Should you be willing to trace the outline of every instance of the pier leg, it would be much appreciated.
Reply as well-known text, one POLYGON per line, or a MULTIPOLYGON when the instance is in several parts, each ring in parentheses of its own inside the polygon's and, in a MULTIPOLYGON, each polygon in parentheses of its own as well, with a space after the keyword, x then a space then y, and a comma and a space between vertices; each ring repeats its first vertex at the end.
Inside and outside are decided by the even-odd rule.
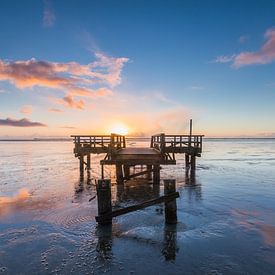
POLYGON ((185 163, 186 175, 188 173, 190 166, 190 156, 187 154, 185 154, 185 163))
POLYGON ((123 165, 124 173, 124 177, 127 181, 129 179, 130 173, 130 166, 125 164, 126 165, 123 165))
MULTIPOLYGON (((110 212, 112 212, 111 195, 111 180, 109 179, 102 180, 104 179, 100 180, 98 180, 97 189, 98 209, 98 216, 100 216, 110 212)), ((111 224, 112 222, 112 218, 108 218, 110 219, 104 219, 104 220, 99 222, 99 224, 111 224)))
POLYGON ((191 176, 194 176, 195 175, 196 165, 196 156, 192 155, 191 158, 191 176))
MULTIPOLYGON (((177 208, 176 199, 174 199, 174 200, 166 202, 165 203, 165 220, 167 224, 176 224, 177 222, 177 208)), ((164 180, 164 194, 167 195, 176 192, 176 180, 174 179, 166 179, 168 180, 164 180)))
POLYGON ((147 178, 149 181, 152 180, 152 172, 148 171, 152 169, 152 165, 147 165, 147 171, 148 169, 147 178))
POLYGON ((80 167, 79 165, 80 173, 80 180, 83 180, 84 178, 84 157, 85 156, 81 155, 79 157, 80 163, 79 161, 80 167))
POLYGON ((91 156, 89 153, 87 156, 87 171, 90 171, 91 167, 91 156))
POLYGON ((160 182, 160 165, 154 165, 153 178, 153 184, 159 184, 160 182))
POLYGON ((87 171, 87 175, 88 181, 90 179, 90 175, 91 165, 91 156, 89 153, 87 156, 87 167, 86 165, 87 171))
POLYGON ((122 165, 120 164, 116 164, 116 179, 118 184, 123 184, 123 174, 122 165))
POLYGON ((105 165, 101 164, 101 178, 104 179, 104 166, 105 165))

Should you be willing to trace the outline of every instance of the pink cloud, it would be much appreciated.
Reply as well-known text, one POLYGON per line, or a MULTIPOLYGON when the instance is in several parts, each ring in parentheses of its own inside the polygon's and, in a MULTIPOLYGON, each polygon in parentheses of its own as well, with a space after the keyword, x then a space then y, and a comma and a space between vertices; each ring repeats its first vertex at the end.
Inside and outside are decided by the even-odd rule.
POLYGON ((33 109, 31 105, 24 105, 26 106, 22 106, 21 110, 20 108, 20 113, 25 114, 31 114, 33 111, 33 109))
MULTIPOLYGON (((59 89, 71 96, 77 96, 91 98, 111 95, 112 91, 111 88, 121 83, 121 74, 124 64, 129 60, 126 58, 116 58, 107 56, 101 53, 95 53, 97 60, 86 65, 82 65, 76 62, 61 63, 44 61, 39 61, 33 59, 22 61, 6 62, 0 59, 0 81, 8 81, 15 85, 19 89, 31 88, 35 86, 45 87, 53 89, 59 89)), ((72 106, 72 104, 68 104, 68 106, 72 106)))
POLYGON ((84 109, 85 105, 84 101, 82 100, 75 100, 72 95, 67 95, 62 99, 57 99, 56 102, 57 103, 65 106, 71 108, 80 109, 84 109))
POLYGON ((265 36, 266 41, 263 45, 258 51, 252 52, 242 52, 236 55, 226 56, 220 56, 216 58, 216 62, 221 63, 233 62, 232 66, 235 68, 239 68, 245 66, 257 64, 267 64, 272 62, 275 61, 275 28, 274 28, 267 30, 264 36, 265 36))
POLYGON ((63 110, 56 108, 51 108, 47 111, 52 112, 58 112, 56 113, 65 112, 63 110))

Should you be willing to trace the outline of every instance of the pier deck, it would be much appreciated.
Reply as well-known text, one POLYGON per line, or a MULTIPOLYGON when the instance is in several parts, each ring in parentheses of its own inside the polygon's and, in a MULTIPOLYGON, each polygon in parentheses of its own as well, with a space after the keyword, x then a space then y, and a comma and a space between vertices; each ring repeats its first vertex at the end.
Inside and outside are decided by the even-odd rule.
MULTIPOLYGON (((105 157, 99 162, 102 166, 102 178, 104 178, 103 171, 103 165, 116 165, 117 179, 123 180, 129 178, 129 171, 131 166, 141 165, 147 167, 148 177, 150 177, 149 173, 159 173, 160 165, 175 165, 176 161, 175 154, 185 154, 185 158, 186 168, 191 168, 191 173, 195 171, 196 157, 201 157, 202 147, 202 141, 203 135, 166 135, 162 133, 157 135, 153 135, 149 146, 140 148, 134 147, 126 147, 126 137, 121 135, 114 134, 108 135, 73 135, 75 145, 74 150, 75 157, 78 157, 80 161, 80 174, 82 178, 85 164, 88 172, 90 169, 90 162, 91 154, 105 154, 105 157), (83 160, 86 155, 87 157, 86 161, 83 160)), ((155 180, 159 178, 156 174, 155 180)))

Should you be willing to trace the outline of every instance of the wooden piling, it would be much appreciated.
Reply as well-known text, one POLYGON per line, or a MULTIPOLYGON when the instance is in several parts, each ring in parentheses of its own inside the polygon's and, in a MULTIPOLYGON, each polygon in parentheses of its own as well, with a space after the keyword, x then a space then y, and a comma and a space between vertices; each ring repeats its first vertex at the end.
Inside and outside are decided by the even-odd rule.
MULTIPOLYGON (((97 187, 97 191, 98 211, 98 216, 100 216, 108 214, 112 212, 111 195, 111 180, 109 179, 100 179, 102 180, 98 180, 97 187)), ((101 224, 111 224, 112 222, 112 217, 107 217, 106 219, 98 221, 100 225, 101 224)))
POLYGON ((196 156, 195 155, 191 155, 191 175, 195 175, 196 165, 196 156))
POLYGON ((124 180, 122 166, 121 164, 116 164, 116 180, 118 184, 123 184, 124 180))
POLYGON ((84 176, 84 156, 82 155, 79 156, 79 162, 80 160, 79 164, 80 166, 79 165, 80 173, 80 179, 83 180, 84 176))
POLYGON ((185 154, 185 168, 187 173, 190 167, 190 158, 189 154, 185 154))
POLYGON ((154 165, 153 178, 153 184, 159 184, 160 182, 160 165, 154 165))
POLYGON ((87 171, 89 172, 91 168, 91 155, 89 154, 87 154, 87 171))
POLYGON ((123 165, 124 175, 124 179, 127 180, 129 179, 130 173, 130 166, 126 164, 123 165))
MULTIPOLYGON (((176 199, 174 199, 174 200, 166 202, 165 203, 165 220, 167 224, 176 224, 177 222, 177 208, 176 199)), ((164 194, 167 195, 171 194, 176 192, 176 180, 174 179, 168 179, 164 180, 164 194)))
POLYGON ((148 170, 147 175, 147 180, 152 180, 152 170, 151 172, 152 168, 152 165, 147 165, 147 172, 148 170))

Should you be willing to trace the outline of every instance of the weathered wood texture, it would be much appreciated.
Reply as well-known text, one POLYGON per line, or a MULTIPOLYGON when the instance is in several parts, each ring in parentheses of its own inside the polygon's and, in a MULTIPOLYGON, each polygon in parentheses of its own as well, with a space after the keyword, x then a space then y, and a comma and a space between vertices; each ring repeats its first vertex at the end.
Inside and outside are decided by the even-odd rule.
POLYGON ((114 217, 129 213, 135 211, 157 204, 164 202, 171 201, 172 201, 179 197, 179 193, 177 192, 173 192, 175 193, 171 193, 168 195, 162 196, 158 198, 154 199, 135 205, 120 209, 112 211, 99 215, 95 217, 96 221, 100 223, 105 223, 103 222, 108 221, 114 217))
MULTIPOLYGON (((176 224, 177 222, 177 207, 176 200, 172 200, 174 201, 166 201, 165 204, 165 219, 166 223, 171 224, 176 224)), ((176 189, 176 180, 174 179, 167 179, 165 180, 164 181, 164 193, 165 195, 169 195, 175 193, 176 189)))
MULTIPOLYGON (((103 180, 98 180, 97 184, 97 188, 98 208, 98 214, 99 216, 103 216, 112 211, 111 196, 111 181, 110 179, 107 179, 103 180)), ((112 219, 111 217, 107 218, 98 222, 101 224, 108 224, 112 223, 112 219)))

